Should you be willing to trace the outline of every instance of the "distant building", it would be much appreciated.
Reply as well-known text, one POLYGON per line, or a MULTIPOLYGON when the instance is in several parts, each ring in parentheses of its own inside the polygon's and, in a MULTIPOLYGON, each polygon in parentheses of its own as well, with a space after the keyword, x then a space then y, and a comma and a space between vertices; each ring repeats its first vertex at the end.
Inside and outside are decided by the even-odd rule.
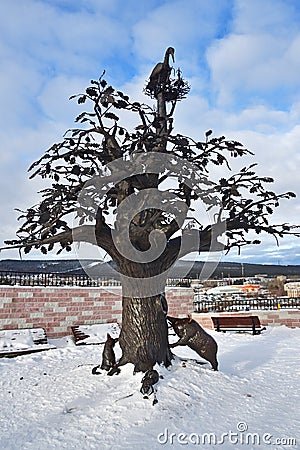
POLYGON ((287 278, 287 277, 283 275, 280 275, 276 277, 278 281, 282 282, 286 282, 287 278))
POLYGON ((200 279, 192 279, 190 283, 190 286, 193 288, 202 288, 203 286, 203 284, 198 280, 200 279))
POLYGON ((210 295, 227 295, 242 294, 246 295, 259 293, 261 288, 260 285, 254 284, 247 284, 245 285, 236 285, 218 286, 207 290, 207 294, 210 295))
POLYGON ((288 297, 300 297, 300 282, 289 282, 284 285, 284 289, 287 293, 288 297))

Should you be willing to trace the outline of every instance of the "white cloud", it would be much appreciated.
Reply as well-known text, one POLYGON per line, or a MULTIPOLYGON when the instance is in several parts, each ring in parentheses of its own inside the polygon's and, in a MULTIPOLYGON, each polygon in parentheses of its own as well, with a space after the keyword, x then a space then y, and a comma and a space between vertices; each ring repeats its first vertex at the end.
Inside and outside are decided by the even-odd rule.
POLYGON ((247 0, 235 0, 233 8, 233 13, 232 28, 235 33, 256 33, 267 32, 271 34, 275 31, 289 35, 298 29, 298 24, 299 12, 297 0, 251 0, 250 2, 247 0))
POLYGON ((280 97, 280 89, 282 95, 282 102, 284 103, 286 94, 291 92, 296 91, 294 95, 299 99, 299 95, 296 90, 300 85, 298 74, 299 72, 299 59, 295 56, 299 45, 300 35, 288 43, 280 40, 274 36, 262 35, 251 36, 249 35, 232 35, 222 40, 217 42, 207 51, 207 58, 211 68, 214 89, 218 94, 218 99, 220 104, 229 104, 234 101, 238 106, 239 98, 246 94, 253 101, 258 94, 272 92, 276 89, 279 89, 276 96, 280 97))
POLYGON ((65 76, 61 75, 50 79, 41 92, 37 97, 37 100, 42 111, 45 117, 54 122, 61 122, 70 126, 74 125, 74 119, 82 110, 82 105, 78 105, 76 99, 68 99, 73 95, 84 93, 88 83, 87 80, 79 78, 65 76))
MULTIPOLYGON (((249 2, 243 1, 236 1, 237 5, 231 31, 228 35, 214 42, 207 50, 207 60, 211 69, 213 88, 217 94, 220 105, 229 105, 233 103, 238 107, 240 98, 247 96, 250 100, 255 101, 257 95, 264 96, 270 92, 278 103, 285 103, 287 96, 289 101, 296 96, 299 100, 299 49, 300 35, 299 30, 292 6, 292 2, 283 2, 279 0, 272 1, 266 0, 249 2)), ((267 99, 272 102, 272 98, 267 99)))
POLYGON ((210 39, 217 35, 220 30, 222 22, 222 15, 226 9, 226 1, 220 0, 213 2, 208 2, 204 0, 190 0, 187 6, 186 0, 174 0, 170 2, 166 2, 149 13, 133 27, 134 37, 134 47, 141 60, 146 58, 153 63, 162 59, 162 50, 173 45, 176 49, 176 65, 184 66, 186 71, 191 74, 195 72, 195 67, 199 68, 199 60, 202 54, 206 44, 210 39))

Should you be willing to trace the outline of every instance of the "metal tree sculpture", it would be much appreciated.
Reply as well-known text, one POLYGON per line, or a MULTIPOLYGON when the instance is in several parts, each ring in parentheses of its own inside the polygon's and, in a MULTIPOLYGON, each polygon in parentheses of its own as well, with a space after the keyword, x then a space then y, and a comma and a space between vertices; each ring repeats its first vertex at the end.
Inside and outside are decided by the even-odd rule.
POLYGON ((170 269, 179 258, 195 251, 205 252, 238 247, 259 242, 248 237, 248 231, 269 233, 276 238, 289 234, 297 235, 295 227, 287 224, 269 224, 269 218, 281 199, 296 196, 290 192, 279 194, 265 188, 265 184, 273 182, 271 178, 258 176, 254 170, 254 164, 226 177, 214 181, 212 167, 216 165, 229 169, 229 158, 251 154, 239 142, 222 137, 214 138, 209 130, 203 142, 173 132, 173 117, 177 103, 188 94, 189 88, 179 69, 175 73, 169 64, 170 55, 174 58, 174 50, 171 46, 166 50, 165 60, 154 67, 144 92, 157 102, 156 107, 131 101, 128 96, 108 85, 103 75, 86 89, 85 93, 75 96, 79 104, 90 103, 93 108, 88 112, 83 112, 75 120, 81 126, 67 131, 63 140, 51 146, 42 157, 30 166, 31 178, 38 176, 52 180, 52 186, 43 190, 41 203, 21 213, 23 223, 17 233, 18 239, 6 242, 12 248, 22 248, 26 254, 33 248, 38 248, 45 254, 53 250, 55 243, 60 246, 59 251, 69 251, 73 242, 88 242, 104 249, 115 263, 121 276, 123 294, 122 329, 120 337, 122 356, 119 364, 133 363, 136 371, 147 371, 157 363, 170 364, 172 356, 168 346, 167 327, 165 312, 162 307, 166 280, 170 269), (201 219, 191 220, 189 213, 193 204, 200 201, 207 211, 215 211, 212 222, 204 225, 201 219), (125 113, 132 113, 139 119, 134 131, 130 131, 119 123, 125 113), (77 226, 71 226, 68 217, 76 215, 77 226))

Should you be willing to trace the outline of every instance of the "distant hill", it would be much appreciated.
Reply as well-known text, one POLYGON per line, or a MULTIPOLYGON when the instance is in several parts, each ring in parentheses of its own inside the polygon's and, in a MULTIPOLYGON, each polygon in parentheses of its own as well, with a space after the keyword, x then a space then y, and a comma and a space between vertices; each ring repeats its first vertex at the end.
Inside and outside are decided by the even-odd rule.
MULTIPOLYGON (((211 278, 234 277, 240 277, 243 275, 246 277, 252 277, 258 274, 265 274, 268 276, 275 276, 279 275, 292 276, 300 276, 300 265, 276 265, 260 264, 256 264, 242 263, 244 264, 233 262, 219 262, 216 268, 213 272, 211 278)), ((204 263, 202 262, 195 262, 190 273, 191 276, 197 278, 197 274, 202 270, 204 263)), ((205 263, 208 264, 216 264, 214 263, 205 263)))
MULTIPOLYGON (((86 274, 81 264, 82 263, 88 270, 89 275, 110 278, 118 278, 113 262, 105 263, 98 260, 85 260, 80 262, 74 259, 64 260, 14 260, 9 259, 5 260, 0 260, 0 271, 23 272, 30 273, 55 273, 73 275, 86 274)), ((242 267, 241 263, 231 262, 219 262, 215 268, 215 263, 193 262, 187 261, 178 261, 170 273, 170 277, 179 278, 187 276, 194 278, 198 278, 200 273, 203 273, 204 263, 207 270, 211 264, 211 278, 232 277, 238 277, 242 276, 242 267)), ((243 263, 243 268, 244 276, 253 276, 257 274, 265 274, 269 276, 285 275, 288 276, 300 276, 300 265, 279 265, 253 264, 243 263)))
POLYGON ((113 263, 106 263, 95 260, 84 260, 81 265, 81 262, 75 259, 65 260, 7 260, 0 260, 0 271, 22 272, 29 273, 54 273, 68 275, 82 275, 86 273, 83 267, 87 267, 89 275, 96 276, 114 278, 116 274, 116 270, 113 269, 113 263))

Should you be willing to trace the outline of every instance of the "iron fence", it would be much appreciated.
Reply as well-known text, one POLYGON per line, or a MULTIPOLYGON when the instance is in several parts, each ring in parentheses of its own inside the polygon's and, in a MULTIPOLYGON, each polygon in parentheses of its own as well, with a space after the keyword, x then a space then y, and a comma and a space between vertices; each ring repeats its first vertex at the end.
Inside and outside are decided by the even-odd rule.
POLYGON ((196 293, 194 303, 194 312, 200 313, 217 312, 230 312, 239 311, 262 310, 294 309, 300 309, 300 298, 278 297, 265 297, 249 298, 247 297, 235 299, 221 300, 198 300, 196 293))
MULTIPOLYGON (((45 273, 18 272, 4 271, 0 271, 0 285, 39 286, 73 286, 90 287, 113 286, 120 286, 121 284, 120 280, 110 278, 105 276, 97 277, 90 277, 84 274, 79 274, 45 273)), ((167 286, 190 287, 190 280, 185 278, 169 278, 166 284, 167 286)))
POLYGON ((3 285, 36 286, 78 286, 95 287, 105 285, 116 286, 120 285, 120 280, 111 279, 107 277, 91 278, 87 275, 51 273, 10 272, 2 272, 0 274, 0 284, 3 285))

